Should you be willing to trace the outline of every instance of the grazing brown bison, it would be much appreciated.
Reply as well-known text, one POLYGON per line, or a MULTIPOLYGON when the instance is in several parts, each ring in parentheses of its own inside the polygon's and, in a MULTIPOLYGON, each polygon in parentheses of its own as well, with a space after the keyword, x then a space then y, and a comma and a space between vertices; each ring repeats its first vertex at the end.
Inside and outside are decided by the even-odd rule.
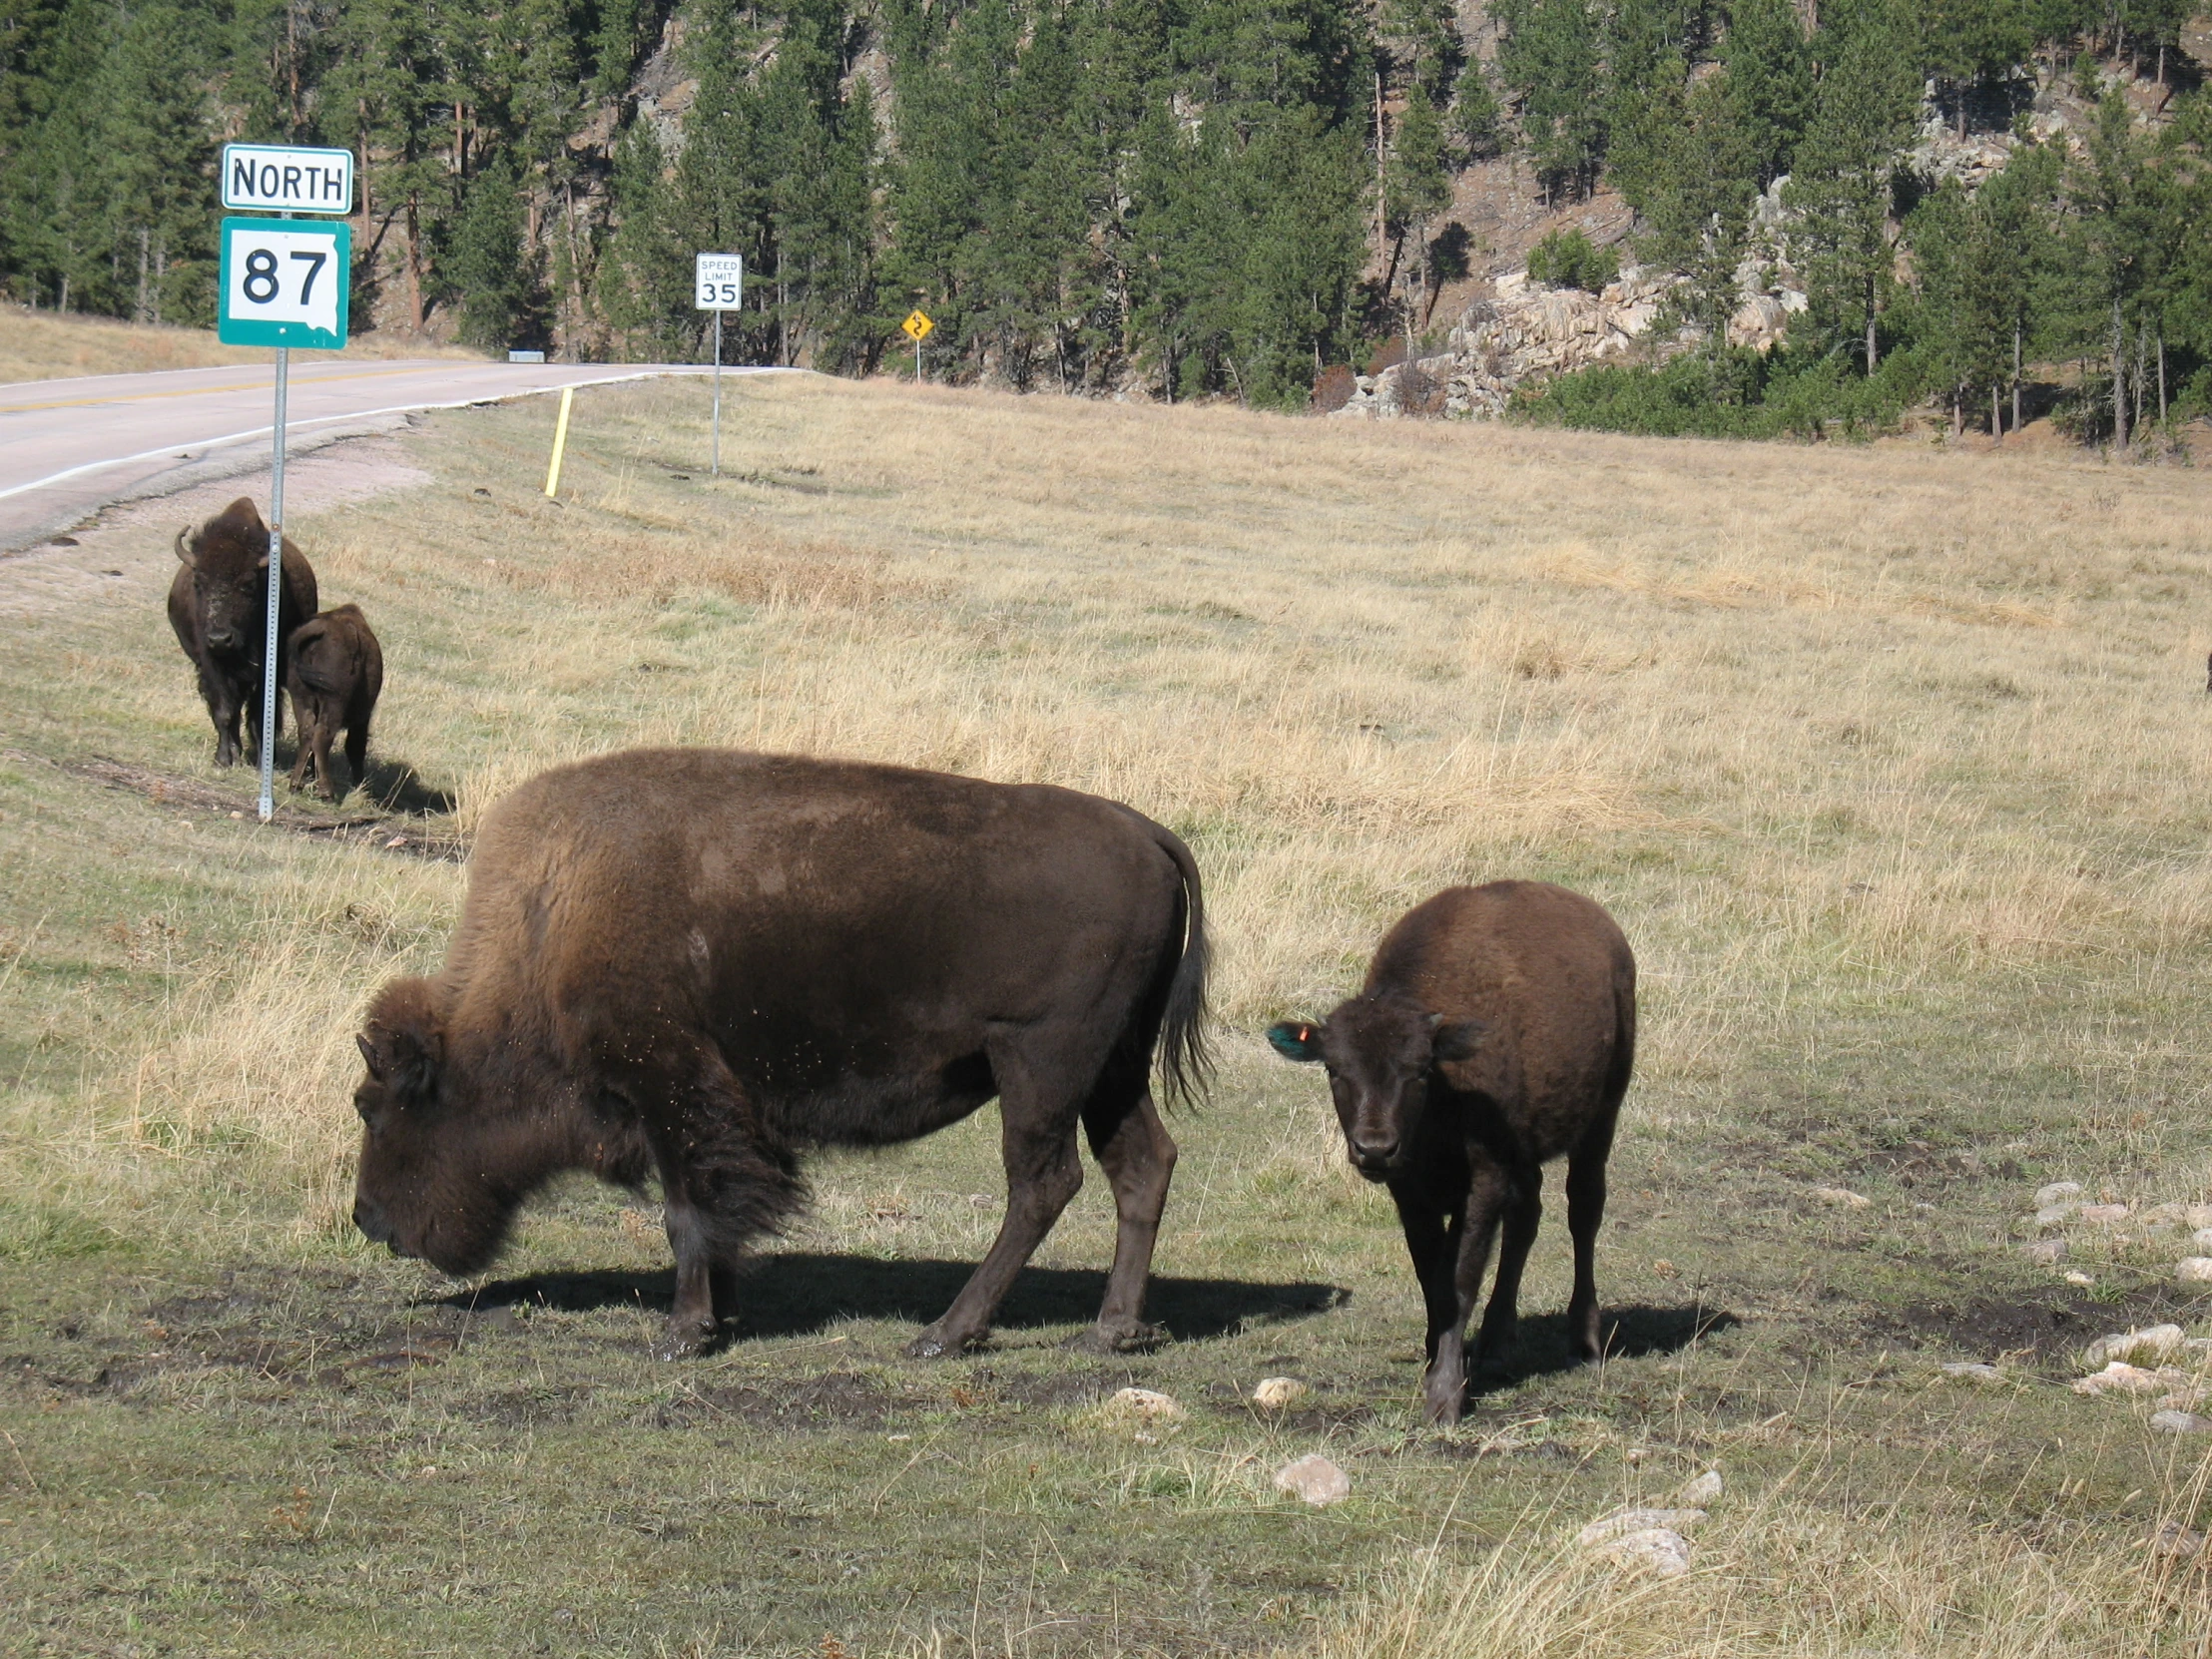
MULTIPOLYGON (((218 735, 216 765, 228 768, 239 758, 241 713, 247 718, 252 760, 259 762, 266 646, 270 533, 252 499, 241 497, 197 530, 181 529, 174 543, 181 564, 168 595, 168 616, 180 644, 197 669, 201 692, 218 735)), ((277 679, 283 684, 285 640, 318 606, 315 572, 288 538, 283 542, 279 594, 277 679)), ((276 725, 282 725, 279 699, 276 725)))
POLYGON ((491 1261, 520 1202, 556 1172, 579 1168, 633 1188, 658 1177, 678 1276, 662 1357, 695 1355, 714 1338, 740 1252, 803 1202, 800 1153, 811 1146, 896 1144, 950 1125, 997 1096, 1008 1198, 997 1240, 949 1310, 909 1347, 916 1357, 956 1352, 983 1339, 1004 1292, 1081 1184, 1078 1124, 1112 1184, 1120 1226, 1104 1302, 1086 1347, 1124 1349, 1155 1336, 1141 1321, 1151 1255, 1176 1154, 1148 1087, 1157 1042, 1170 1094, 1201 1090, 1208 1065, 1203 1028, 1207 953, 1198 869, 1178 837, 1125 806, 1059 788, 999 784, 885 766, 709 750, 643 750, 546 772, 493 807, 476 837, 465 909, 441 973, 389 982, 373 997, 358 1044, 368 1071, 354 1098, 365 1125, 354 1218, 365 1235, 459 1275, 491 1261))
POLYGON ((1320 1022, 1286 1021, 1270 1029, 1269 1040, 1287 1058, 1325 1064, 1352 1161, 1367 1178, 1388 1184, 1428 1311, 1425 1403, 1431 1420, 1457 1421, 1468 1376, 1464 1341, 1501 1217, 1504 1233, 1494 1289, 1482 1322, 1476 1357, 1494 1356, 1513 1339, 1519 1281, 1540 1220, 1541 1164, 1563 1155, 1576 1276, 1568 1311, 1569 1338, 1584 1359, 1600 1355, 1592 1256, 1606 1198, 1605 1166, 1633 1061, 1636 971, 1628 943, 1605 909, 1584 896, 1546 883, 1505 881, 1444 890, 1410 910, 1382 939, 1363 990, 1320 1022))
POLYGON ((341 726, 345 732, 344 752, 354 787, 363 783, 370 721, 382 684, 382 660, 379 642, 357 605, 348 602, 303 622, 288 638, 285 682, 299 727, 299 748, 290 777, 290 788, 300 789, 311 757, 319 795, 326 800, 336 799, 331 780, 330 747, 341 726))

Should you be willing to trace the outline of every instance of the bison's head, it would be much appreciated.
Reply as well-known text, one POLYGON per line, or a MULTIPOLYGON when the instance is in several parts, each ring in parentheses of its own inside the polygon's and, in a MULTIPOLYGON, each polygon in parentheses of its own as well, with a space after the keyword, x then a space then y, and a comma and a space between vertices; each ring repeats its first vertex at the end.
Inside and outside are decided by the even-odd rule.
POLYGON ((420 1258, 457 1277, 479 1271, 497 1254, 520 1198, 497 1126, 484 1123, 446 1064, 444 1027, 435 988, 429 980, 405 977, 387 984, 372 1001, 365 1027, 355 1038, 367 1071, 353 1098, 364 1125, 353 1218, 362 1233, 401 1256, 420 1258))
POLYGON ((181 529, 174 543, 177 556, 192 572, 193 609, 201 643, 211 653, 224 656, 259 657, 255 648, 265 639, 271 535, 252 499, 242 497, 197 529, 181 529))
POLYGON ((1354 997, 1337 1007, 1324 1022, 1284 1021, 1268 1030, 1269 1042, 1289 1060, 1324 1064, 1352 1162, 1369 1180, 1382 1181, 1405 1167, 1425 1106, 1434 1067, 1472 1055, 1487 1029, 1474 1020, 1446 1020, 1403 997, 1386 994, 1354 997))

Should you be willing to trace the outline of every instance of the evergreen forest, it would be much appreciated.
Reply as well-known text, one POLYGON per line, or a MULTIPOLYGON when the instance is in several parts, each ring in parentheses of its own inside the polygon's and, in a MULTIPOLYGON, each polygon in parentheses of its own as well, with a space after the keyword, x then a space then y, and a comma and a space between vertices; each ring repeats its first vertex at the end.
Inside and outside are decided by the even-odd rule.
POLYGON ((727 321, 724 358, 861 373, 911 364, 899 321, 916 304, 931 314, 930 377, 1303 408, 1327 368, 1433 345, 1441 287, 1468 273, 1447 214, 1467 170, 1501 167, 1552 210, 1615 192, 1635 214, 1623 249, 1548 244, 1531 262, 1536 280, 1599 287, 1625 258, 1675 274, 1665 321, 1684 347, 1526 387, 1515 407, 1534 418, 1652 430, 1754 433, 1876 428, 1916 403, 1998 433, 2053 410, 2086 442, 2144 442, 2212 402, 2212 110, 2188 49, 2192 0, 0 0, 0 291, 21 305, 195 325, 213 320, 219 146, 233 140, 343 146, 357 156, 355 317, 586 356, 701 358, 707 316, 691 307, 694 251, 743 254, 747 300, 727 321), (1748 282, 1783 261, 1807 299, 1775 351, 1728 346, 1726 320, 1748 282), (2003 165, 1970 175, 1921 163, 1931 132, 2000 141, 2003 165), (2072 120, 2039 116, 2060 89, 2072 120))

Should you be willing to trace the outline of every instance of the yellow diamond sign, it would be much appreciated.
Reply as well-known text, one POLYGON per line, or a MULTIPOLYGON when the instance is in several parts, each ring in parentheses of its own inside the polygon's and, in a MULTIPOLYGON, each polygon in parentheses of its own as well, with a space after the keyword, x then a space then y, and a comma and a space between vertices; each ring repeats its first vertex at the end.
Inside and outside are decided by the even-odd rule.
POLYGON ((918 342, 934 327, 933 320, 917 307, 903 321, 901 325, 903 331, 918 342))

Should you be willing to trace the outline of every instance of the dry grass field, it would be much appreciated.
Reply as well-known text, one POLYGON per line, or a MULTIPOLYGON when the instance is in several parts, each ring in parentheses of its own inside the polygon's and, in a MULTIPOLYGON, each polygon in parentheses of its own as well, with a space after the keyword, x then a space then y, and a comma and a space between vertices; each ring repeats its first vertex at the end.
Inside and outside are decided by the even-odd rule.
MULTIPOLYGON (((222 344, 213 330, 139 324, 74 313, 66 315, 0 303, 0 384, 83 375, 97 375, 270 361, 267 350, 222 344)), ((359 336, 337 356, 366 359, 448 357, 481 360, 482 353, 455 346, 370 332, 359 336)))
POLYGON ((2207 1442, 2150 1426, 2155 1400, 2072 1393, 2090 1338, 2163 1319, 2212 1333, 2175 1267, 2189 1224, 2143 1212, 2212 1201, 2203 1026, 2212 939, 2211 488, 2192 470, 1917 450, 1670 443, 1468 426, 1364 426, 794 378, 726 385, 724 478, 708 477, 703 386, 581 393, 560 505, 539 495, 550 411, 516 405, 430 416, 403 443, 433 482, 293 520, 330 602, 360 601, 388 657, 369 796, 255 827, 249 778, 211 771, 211 736, 161 612, 169 528, 137 519, 0 568, 0 1652, 1090 1654, 1256 1650, 1337 1655, 2202 1655, 2212 1643, 2206 1571, 2154 1541, 2206 1523, 2207 1442), (1015 1292, 991 1351, 934 1368, 899 1358, 988 1241, 999 1203, 991 1113, 911 1149, 819 1161, 814 1215, 762 1255, 740 1341, 696 1367, 655 1367, 644 1352, 670 1283, 652 1202, 579 1184, 548 1195, 491 1281, 462 1288, 370 1252, 348 1226, 353 1020, 376 982, 437 961, 466 877, 432 857, 506 788, 552 762, 636 743, 737 744, 1059 782, 1128 800, 1186 836, 1206 872, 1226 1073, 1211 1105, 1186 1116, 1154 1307, 1176 1341, 1111 1366, 1057 1348, 1096 1305, 1111 1203, 1094 1178, 1015 1292), (1386 922, 1440 885, 1510 874, 1565 881, 1612 907, 1641 956, 1644 1037, 1598 1257, 1615 1358, 1564 1365, 1565 1238, 1556 1196, 1525 1289, 1526 1342, 1451 1433, 1418 1420, 1419 1307, 1386 1199, 1347 1170, 1317 1077, 1272 1060, 1257 1031, 1345 994, 1386 922), (1642 1576, 1573 1545, 1585 1521, 1716 1465, 1727 1479, 1681 1578, 1642 1576), (2029 1261, 2020 1217, 2059 1178, 2130 1214, 2066 1227, 2062 1268, 2029 1261), (1318 1511, 1272 1490, 1273 1469, 1318 1448, 1351 1471, 1353 1497, 1318 1511), (1175 1394, 1188 1416, 1147 1430, 1099 1403, 1131 1381, 1175 1394), (1248 1404, 1268 1374, 1306 1379, 1312 1402, 1276 1416, 1248 1404))

